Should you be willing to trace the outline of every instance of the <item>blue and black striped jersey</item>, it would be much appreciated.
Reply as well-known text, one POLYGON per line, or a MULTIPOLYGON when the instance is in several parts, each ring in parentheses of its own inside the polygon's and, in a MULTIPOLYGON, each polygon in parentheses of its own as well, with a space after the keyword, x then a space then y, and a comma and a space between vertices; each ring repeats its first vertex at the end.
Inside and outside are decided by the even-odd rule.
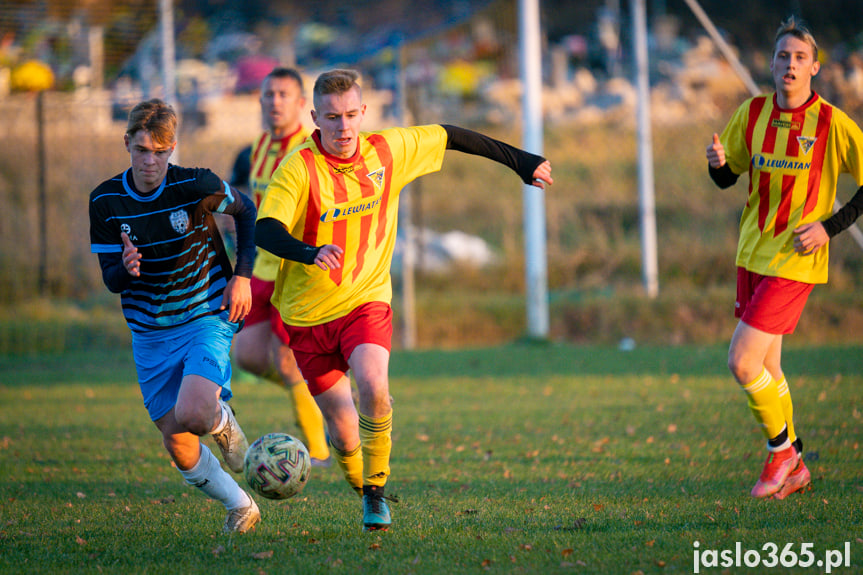
MULTIPOLYGON (((251 200, 230 186, 209 170, 169 165, 165 179, 158 188, 144 195, 135 189, 130 169, 104 182, 91 193, 89 203, 91 252, 101 255, 123 254, 122 232, 126 232, 141 254, 141 277, 131 277, 121 295, 123 312, 130 329, 137 331, 166 328, 184 324, 199 317, 219 313, 224 290, 233 273, 213 213, 233 215, 239 227, 254 230, 255 207, 251 200)), ((248 237, 247 246, 238 247, 238 275, 250 277, 254 254, 253 239, 248 237)))

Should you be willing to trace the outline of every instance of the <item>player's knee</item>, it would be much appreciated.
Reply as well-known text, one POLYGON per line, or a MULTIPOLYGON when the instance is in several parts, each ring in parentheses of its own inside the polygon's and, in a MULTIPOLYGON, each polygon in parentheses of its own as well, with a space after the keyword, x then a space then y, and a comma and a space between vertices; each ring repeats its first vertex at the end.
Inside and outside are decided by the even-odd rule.
POLYGON ((235 344, 233 357, 236 362, 238 367, 256 375, 261 375, 268 368, 268 357, 265 351, 262 353, 260 348, 252 345, 244 344, 235 344))
POLYGON ((739 383, 746 384, 756 377, 761 370, 762 366, 753 362, 752 358, 746 354, 730 350, 728 358, 728 367, 732 374, 739 383))
POLYGON ((739 379, 738 375, 740 370, 740 359, 737 355, 730 352, 727 361, 727 366, 730 371, 735 377, 739 379))
POLYGON ((330 445, 342 452, 349 452, 356 448, 360 442, 358 428, 341 427, 337 425, 328 425, 328 435, 330 445))
POLYGON ((213 414, 199 406, 180 406, 178 405, 175 410, 175 416, 179 425, 187 431, 195 435, 202 436, 211 432, 216 422, 213 414))

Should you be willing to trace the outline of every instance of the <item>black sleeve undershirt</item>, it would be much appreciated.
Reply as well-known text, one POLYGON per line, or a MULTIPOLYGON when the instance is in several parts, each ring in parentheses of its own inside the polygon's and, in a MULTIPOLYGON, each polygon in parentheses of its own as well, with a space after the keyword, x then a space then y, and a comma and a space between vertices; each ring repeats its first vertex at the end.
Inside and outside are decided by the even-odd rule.
POLYGON ((851 200, 847 203, 838 211, 822 223, 827 234, 831 238, 852 225, 858 218, 863 211, 863 186, 861 186, 851 200))
POLYGON ((234 218, 236 233, 236 261, 234 274, 241 277, 250 278, 253 270, 255 255, 254 230, 257 211, 251 198, 236 189, 231 188, 236 199, 229 213, 234 218))
POLYGON ((103 281, 111 293, 121 293, 131 285, 132 277, 123 265, 121 253, 99 253, 98 256, 102 274, 103 281))
POLYGON ((525 151, 477 132, 451 125, 441 124, 447 133, 447 148, 465 153, 483 156, 505 165, 517 173, 525 184, 533 184, 533 174, 537 167, 545 161, 543 157, 525 151))
POLYGON ((308 244, 292 236, 286 227, 278 220, 274 218, 263 218, 257 221, 255 228, 255 242, 257 246, 281 258, 309 265, 313 264, 320 248, 308 244))
POLYGON ((729 187, 736 183, 739 176, 733 173, 727 163, 725 163, 719 168, 714 168, 708 165, 709 173, 712 179, 719 188, 724 189, 729 187))

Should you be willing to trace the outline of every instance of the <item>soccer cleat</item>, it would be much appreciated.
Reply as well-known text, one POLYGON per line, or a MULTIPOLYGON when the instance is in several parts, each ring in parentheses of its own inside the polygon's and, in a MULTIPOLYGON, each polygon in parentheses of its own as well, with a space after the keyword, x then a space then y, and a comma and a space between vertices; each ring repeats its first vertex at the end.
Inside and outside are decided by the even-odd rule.
POLYGON ((384 531, 388 530, 392 522, 388 505, 387 505, 383 487, 369 486, 363 486, 363 493, 362 497, 363 507, 363 531, 384 531))
POLYGON ((245 435, 235 418, 233 408, 221 400, 219 400, 219 404, 227 415, 228 420, 222 430, 211 435, 220 449, 224 461, 233 472, 240 473, 244 470, 244 457, 249 445, 245 435))
POLYGON ((783 450, 774 452, 770 451, 765 462, 763 470, 758 480, 750 492, 752 496, 758 498, 768 497, 779 491, 791 473, 797 465, 799 458, 793 446, 790 446, 783 450))
POLYGON ((321 468, 329 468, 332 464, 332 459, 333 458, 329 457, 322 459, 312 457, 310 460, 312 467, 321 468))
POLYGON ((796 492, 803 492, 811 489, 811 476, 801 457, 797 466, 794 470, 788 477, 783 485, 773 496, 774 499, 780 500, 796 492))
POLYGON ((230 510, 227 516, 223 528, 223 532, 228 533, 244 533, 255 528, 256 524, 261 520, 261 515, 258 507, 253 499, 249 497, 251 504, 247 507, 230 510))

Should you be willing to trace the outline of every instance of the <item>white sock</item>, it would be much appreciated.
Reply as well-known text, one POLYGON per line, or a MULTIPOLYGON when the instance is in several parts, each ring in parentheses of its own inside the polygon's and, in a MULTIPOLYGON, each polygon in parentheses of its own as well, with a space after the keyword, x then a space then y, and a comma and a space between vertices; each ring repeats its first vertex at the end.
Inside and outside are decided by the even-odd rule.
POLYGON ((196 487, 209 497, 223 503, 228 510, 246 507, 250 504, 250 499, 247 493, 243 491, 233 477, 223 470, 218 460, 206 445, 202 444, 199 462, 191 469, 186 471, 180 470, 187 483, 196 487))
POLYGON ((210 433, 215 434, 221 432, 227 424, 228 420, 228 415, 226 412, 227 407, 223 403, 219 403, 220 409, 220 417, 219 421, 215 427, 210 433))

